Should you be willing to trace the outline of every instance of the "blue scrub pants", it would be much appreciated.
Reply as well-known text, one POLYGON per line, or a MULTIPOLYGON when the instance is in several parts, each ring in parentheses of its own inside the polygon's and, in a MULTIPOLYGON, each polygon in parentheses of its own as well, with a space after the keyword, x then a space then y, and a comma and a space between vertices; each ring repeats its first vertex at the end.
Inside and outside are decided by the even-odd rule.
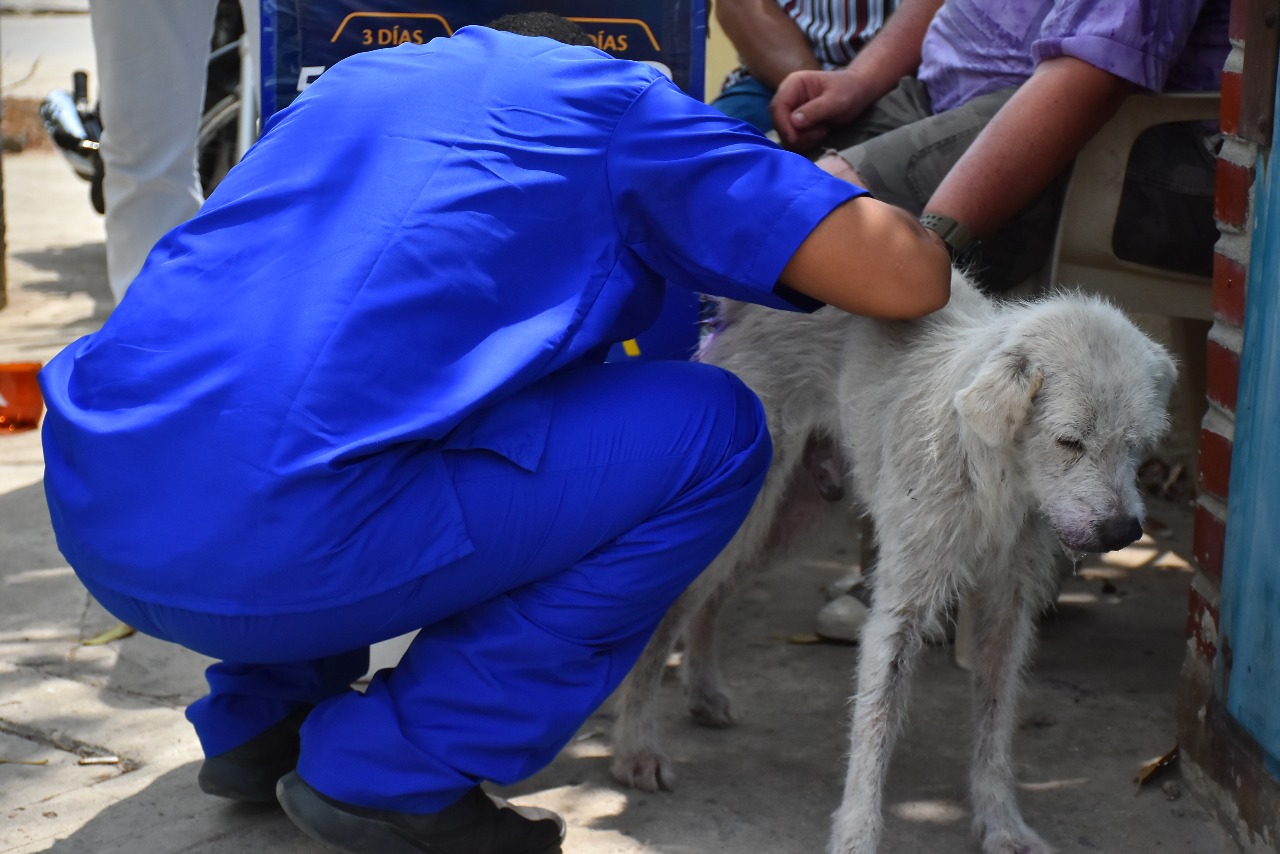
MULTIPOLYGON (((342 607, 261 617, 212 615, 134 602, 105 594, 103 604, 145 631, 176 639, 225 659, 207 670, 211 693, 187 710, 208 756, 226 751, 262 731, 302 703, 318 703, 303 726, 299 775, 324 794, 351 804, 414 813, 439 812, 482 779, 508 785, 547 765, 628 672, 669 606, 727 543, 751 507, 772 455, 760 401, 736 378, 715 367, 689 362, 628 362, 564 371, 519 393, 552 396, 554 413, 545 453, 536 471, 527 471, 486 450, 447 451, 446 459, 476 551, 385 594, 362 596, 360 578, 352 578, 350 603, 342 607), (368 644, 420 629, 398 666, 377 673, 363 695, 348 687, 367 668, 368 644)), ((387 512, 413 512, 412 494, 397 497, 387 512)))

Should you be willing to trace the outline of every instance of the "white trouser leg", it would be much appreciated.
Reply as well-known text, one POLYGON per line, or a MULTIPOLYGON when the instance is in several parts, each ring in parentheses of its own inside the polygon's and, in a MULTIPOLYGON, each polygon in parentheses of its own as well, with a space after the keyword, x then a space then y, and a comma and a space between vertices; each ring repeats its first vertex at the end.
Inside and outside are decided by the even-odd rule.
POLYGON ((195 156, 216 0, 90 0, 103 125, 102 154, 105 171, 104 189, 108 276, 111 289, 118 302, 141 268, 152 246, 170 229, 194 215, 202 201, 195 156))

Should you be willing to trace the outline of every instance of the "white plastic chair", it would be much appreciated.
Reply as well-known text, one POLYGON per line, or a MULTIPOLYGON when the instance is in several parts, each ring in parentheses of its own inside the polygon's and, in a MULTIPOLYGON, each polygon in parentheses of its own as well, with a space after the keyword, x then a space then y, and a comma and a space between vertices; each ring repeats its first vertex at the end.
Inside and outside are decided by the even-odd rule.
POLYGON ((1111 244, 1130 151, 1136 138, 1149 127, 1167 123, 1218 119, 1220 97, 1215 93, 1136 94, 1128 97, 1116 115, 1098 132, 1077 157, 1063 203, 1055 245, 1047 271, 1050 285, 1062 284, 1105 295, 1125 310, 1180 318, 1211 319, 1211 278, 1159 269, 1117 258, 1111 244))

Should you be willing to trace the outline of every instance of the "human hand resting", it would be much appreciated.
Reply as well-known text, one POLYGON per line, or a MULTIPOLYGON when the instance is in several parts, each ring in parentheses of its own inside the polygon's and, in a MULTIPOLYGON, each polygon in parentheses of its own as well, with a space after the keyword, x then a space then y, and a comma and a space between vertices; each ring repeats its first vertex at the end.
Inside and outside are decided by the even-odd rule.
POLYGON ((852 122, 861 112, 870 100, 863 91, 856 74, 849 70, 836 71, 799 71, 791 73, 782 81, 770 104, 770 110, 774 125, 784 146, 794 149, 811 148, 821 142, 831 130, 852 122))

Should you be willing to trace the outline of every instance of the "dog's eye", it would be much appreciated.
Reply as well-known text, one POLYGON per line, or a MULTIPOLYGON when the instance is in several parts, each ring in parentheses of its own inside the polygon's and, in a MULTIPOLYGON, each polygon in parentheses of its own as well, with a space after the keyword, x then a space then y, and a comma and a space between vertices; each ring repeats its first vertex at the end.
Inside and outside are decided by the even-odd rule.
POLYGON ((1083 455, 1085 452, 1085 447, 1082 441, 1072 439, 1059 437, 1056 441, 1059 446, 1070 453, 1077 455, 1083 455))

